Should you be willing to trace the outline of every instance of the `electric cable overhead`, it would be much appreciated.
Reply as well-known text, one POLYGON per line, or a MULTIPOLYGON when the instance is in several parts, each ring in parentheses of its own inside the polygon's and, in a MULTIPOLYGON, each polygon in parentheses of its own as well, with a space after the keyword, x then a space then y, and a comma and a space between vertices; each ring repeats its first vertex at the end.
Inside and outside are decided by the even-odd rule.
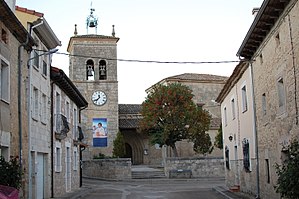
POLYGON ((149 60, 145 60, 127 59, 117 59, 101 57, 90 56, 82 55, 77 55, 66 53, 57 52, 54 54, 60 54, 70 56, 88 58, 92 58, 110 60, 114 61, 131 62, 148 63, 168 64, 215 64, 228 63, 232 63, 241 62, 236 60, 222 61, 165 61, 149 60))

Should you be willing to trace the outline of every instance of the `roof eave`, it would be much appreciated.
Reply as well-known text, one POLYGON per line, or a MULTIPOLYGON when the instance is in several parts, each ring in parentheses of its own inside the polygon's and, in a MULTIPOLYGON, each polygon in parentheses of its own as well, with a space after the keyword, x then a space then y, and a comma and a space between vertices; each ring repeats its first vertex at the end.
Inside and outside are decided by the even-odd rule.
POLYGON ((42 17, 32 23, 34 25, 40 24, 42 25, 38 25, 34 30, 39 37, 46 46, 49 49, 53 49, 59 46, 61 46, 61 43, 49 25, 46 20, 42 17))

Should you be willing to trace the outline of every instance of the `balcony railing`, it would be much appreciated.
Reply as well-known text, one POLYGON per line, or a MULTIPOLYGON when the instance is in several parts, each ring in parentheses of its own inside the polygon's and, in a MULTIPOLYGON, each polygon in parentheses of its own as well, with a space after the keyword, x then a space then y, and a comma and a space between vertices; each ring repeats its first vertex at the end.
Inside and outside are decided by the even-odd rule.
POLYGON ((55 117, 55 135, 56 139, 60 139, 60 140, 65 138, 66 136, 67 138, 67 133, 68 133, 70 129, 67 119, 64 115, 60 114, 56 114, 55 117))

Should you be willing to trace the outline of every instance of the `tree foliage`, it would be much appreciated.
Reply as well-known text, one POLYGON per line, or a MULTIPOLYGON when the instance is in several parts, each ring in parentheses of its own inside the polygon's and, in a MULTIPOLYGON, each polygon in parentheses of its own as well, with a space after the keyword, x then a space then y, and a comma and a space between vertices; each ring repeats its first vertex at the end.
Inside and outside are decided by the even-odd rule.
POLYGON ((175 156, 177 156, 177 152, 175 143, 184 139, 188 139, 194 142, 194 149, 196 152, 203 153, 209 152, 211 147, 211 143, 209 135, 205 133, 209 128, 210 122, 210 117, 209 113, 196 105, 192 100, 193 96, 192 91, 186 86, 176 83, 172 84, 166 85, 159 85, 154 88, 153 92, 149 93, 146 99, 142 104, 142 108, 141 112, 143 117, 140 124, 140 131, 148 134, 152 144, 157 144, 170 146, 173 150, 175 156))
POLYGON ((113 155, 114 157, 118 157, 122 158, 125 157, 126 153, 125 150, 125 143, 123 135, 122 136, 121 132, 118 132, 114 141, 113 142, 113 155))
POLYGON ((214 144, 217 148, 222 149, 223 149, 223 136, 222 129, 222 125, 220 125, 220 129, 219 127, 218 132, 215 138, 215 140, 214 144))
POLYGON ((299 198, 299 185, 298 181, 299 177, 299 144, 297 140, 293 140, 288 147, 287 154, 286 152, 287 157, 285 162, 281 165, 276 164, 276 172, 278 176, 277 185, 275 188, 276 192, 282 194, 280 195, 284 198, 295 199, 299 198))
POLYGON ((21 186, 22 173, 21 171, 19 162, 18 157, 14 157, 9 160, 11 161, 7 161, 2 157, 4 156, 0 156, 0 184, 3 185, 13 187, 17 189, 19 189, 21 186))

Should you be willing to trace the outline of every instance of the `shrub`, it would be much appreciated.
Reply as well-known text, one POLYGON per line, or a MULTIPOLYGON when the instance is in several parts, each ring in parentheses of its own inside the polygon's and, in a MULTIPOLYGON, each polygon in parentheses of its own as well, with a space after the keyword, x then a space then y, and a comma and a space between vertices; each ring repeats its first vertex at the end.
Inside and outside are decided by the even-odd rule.
POLYGON ((276 192, 281 194, 281 197, 286 198, 284 197, 291 199, 295 199, 299 198, 299 185, 298 181, 299 177, 299 144, 297 140, 293 140, 287 148, 286 153, 287 157, 285 162, 281 165, 276 164, 276 172, 278 176, 277 184, 275 187, 276 192))
POLYGON ((22 173, 21 171, 19 162, 18 157, 13 157, 9 160, 11 161, 6 161, 3 156, 0 156, 0 184, 3 185, 13 187, 17 189, 19 189, 21 186, 22 173))
POLYGON ((126 153, 125 152, 125 143, 123 135, 122 136, 121 132, 118 132, 116 138, 113 142, 113 157, 117 157, 121 158, 125 157, 126 153))

